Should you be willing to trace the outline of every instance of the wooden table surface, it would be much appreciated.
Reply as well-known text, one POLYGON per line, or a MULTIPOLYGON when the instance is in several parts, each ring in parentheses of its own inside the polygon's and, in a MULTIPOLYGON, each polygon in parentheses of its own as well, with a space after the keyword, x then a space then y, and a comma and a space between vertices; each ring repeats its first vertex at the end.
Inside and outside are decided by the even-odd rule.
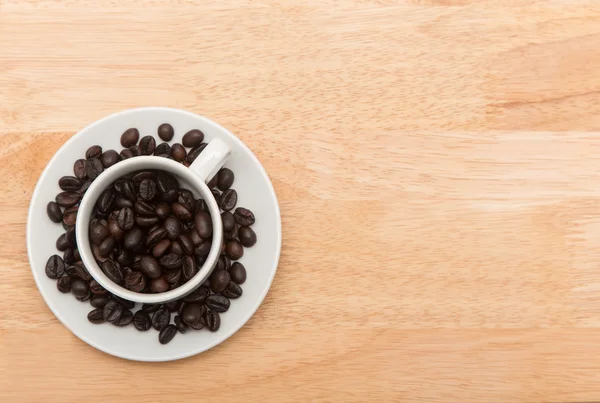
POLYGON ((0 402, 294 401, 577 402, 600 400, 600 55, 600 3, 594 0, 225 0, 213 3, 190 0, 0 0, 0 271, 0 402), (82 126, 115 111, 145 105, 173 106, 203 114, 233 131, 254 150, 270 174, 282 208, 284 242, 279 270, 264 304, 241 331, 211 351, 179 362, 156 364, 129 362, 106 355, 81 342, 57 321, 39 294, 30 273, 25 244, 26 212, 37 178, 55 151, 82 126))

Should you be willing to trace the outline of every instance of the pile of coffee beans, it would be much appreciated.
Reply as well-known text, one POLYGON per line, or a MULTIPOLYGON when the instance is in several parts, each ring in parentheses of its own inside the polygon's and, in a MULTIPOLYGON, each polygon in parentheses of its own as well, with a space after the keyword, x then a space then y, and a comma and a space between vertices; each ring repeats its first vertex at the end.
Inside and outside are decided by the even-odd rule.
MULTIPOLYGON (((138 331, 159 330, 159 343, 165 344, 171 341, 177 333, 185 333, 188 329, 216 331, 220 328, 220 314, 229 309, 231 299, 237 299, 243 294, 240 285, 246 281, 246 268, 238 260, 243 256, 244 248, 253 246, 257 239, 251 227, 255 221, 254 213, 247 209, 237 206, 237 193, 232 187, 236 175, 228 168, 221 169, 208 185, 221 210, 224 238, 218 263, 209 279, 196 290, 182 299, 165 304, 147 305, 135 310, 136 304, 111 294, 94 280, 82 262, 77 247, 75 227, 79 203, 92 182, 107 168, 123 160, 143 155, 154 155, 168 158, 189 166, 207 146, 202 131, 193 129, 182 137, 182 143, 169 144, 174 135, 173 127, 166 123, 158 126, 157 135, 163 142, 157 145, 154 137, 150 135, 141 138, 136 128, 127 129, 121 136, 122 151, 104 150, 98 145, 93 145, 86 152, 85 157, 74 162, 74 175, 61 177, 58 182, 62 191, 47 206, 48 217, 55 223, 61 223, 65 231, 56 241, 56 247, 63 255, 55 254, 48 259, 45 270, 48 277, 57 280, 57 289, 63 293, 72 293, 78 301, 89 301, 94 309, 88 315, 88 320, 95 324, 108 322, 120 327, 132 324, 138 331)), ((203 265, 212 243, 212 224, 206 203, 203 199, 196 199, 191 191, 180 187, 176 178, 164 171, 141 171, 119 179, 103 192, 97 201, 90 225, 90 241, 95 259, 107 276, 116 283, 134 292, 149 293, 160 293, 176 288, 193 277, 203 265)))

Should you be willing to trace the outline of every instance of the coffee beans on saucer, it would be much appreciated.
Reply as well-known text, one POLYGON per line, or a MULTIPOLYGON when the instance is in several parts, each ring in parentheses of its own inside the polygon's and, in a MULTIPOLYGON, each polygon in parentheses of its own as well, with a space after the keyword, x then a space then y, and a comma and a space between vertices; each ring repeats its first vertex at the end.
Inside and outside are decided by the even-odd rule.
MULTIPOLYGON (((120 135, 121 150, 103 149, 101 145, 90 145, 83 158, 74 161, 72 174, 57 179, 61 190, 47 206, 47 215, 52 222, 63 225, 65 232, 54 241, 58 252, 48 259, 45 270, 48 277, 57 281, 58 292, 73 294, 77 300, 90 303, 89 321, 94 324, 108 323, 120 327, 132 326, 139 331, 158 330, 159 344, 167 344, 179 333, 205 329, 214 332, 220 328, 221 315, 229 309, 232 301, 243 295, 242 285, 246 280, 246 269, 239 259, 244 255, 244 249, 257 243, 256 234, 251 227, 256 220, 252 211, 237 205, 238 195, 234 188, 235 176, 232 170, 223 167, 208 184, 221 210, 224 235, 220 258, 211 276, 196 290, 182 299, 165 304, 136 307, 134 303, 112 295, 93 279, 81 260, 77 246, 75 227, 79 204, 90 185, 106 169, 122 160, 143 155, 153 155, 171 159, 188 166, 200 155, 206 146, 203 132, 196 129, 185 132, 181 143, 169 144, 175 132, 171 124, 165 123, 157 128, 158 141, 152 134, 141 135, 137 128, 129 128, 120 135)), ((89 240, 95 260, 109 280, 131 291, 141 293, 160 293, 177 288, 195 276, 208 256, 212 242, 212 221, 205 201, 194 197, 193 192, 181 186, 176 177, 164 171, 145 170, 121 177, 102 193, 96 202, 90 225, 89 240)))

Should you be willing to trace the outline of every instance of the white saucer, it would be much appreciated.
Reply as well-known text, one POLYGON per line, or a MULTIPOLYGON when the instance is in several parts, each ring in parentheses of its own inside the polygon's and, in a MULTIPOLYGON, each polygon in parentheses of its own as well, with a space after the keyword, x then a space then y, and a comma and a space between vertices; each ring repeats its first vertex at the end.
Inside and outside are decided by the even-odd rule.
POLYGON ((27 229, 27 245, 29 259, 33 275, 40 292, 51 310, 64 325, 82 340, 94 347, 109 354, 131 360, 146 361, 165 361, 181 359, 200 353, 226 340, 246 323, 261 304, 269 289, 277 268, 281 246, 281 222, 279 206, 273 187, 262 165, 246 145, 226 129, 205 118, 189 112, 167 108, 154 107, 129 110, 108 116, 86 127, 66 142, 49 162, 39 179, 32 197, 29 211, 27 229), (175 135, 170 144, 181 141, 182 134, 196 127, 205 133, 205 142, 217 137, 227 142, 232 147, 232 154, 226 165, 236 173, 233 187, 238 193, 238 206, 245 207, 253 211, 256 217, 255 230, 258 240, 252 248, 247 248, 241 261, 247 269, 247 281, 242 285, 243 293, 241 298, 231 301, 230 309, 221 315, 221 328, 213 334, 206 329, 179 334, 167 345, 161 345, 158 341, 158 332, 152 329, 146 332, 139 332, 131 325, 122 329, 111 324, 94 325, 87 320, 87 313, 93 309, 88 302, 78 302, 72 294, 62 294, 57 290, 56 281, 48 278, 45 273, 46 260, 53 254, 63 255, 55 249, 55 240, 64 232, 62 225, 51 222, 46 213, 46 205, 61 191, 57 180, 64 175, 73 175, 73 164, 78 158, 83 158, 88 147, 98 144, 105 150, 112 149, 121 151, 120 136, 128 128, 135 127, 139 129, 140 136, 153 135, 158 143, 162 142, 157 135, 157 127, 163 123, 169 123, 175 128, 175 135))

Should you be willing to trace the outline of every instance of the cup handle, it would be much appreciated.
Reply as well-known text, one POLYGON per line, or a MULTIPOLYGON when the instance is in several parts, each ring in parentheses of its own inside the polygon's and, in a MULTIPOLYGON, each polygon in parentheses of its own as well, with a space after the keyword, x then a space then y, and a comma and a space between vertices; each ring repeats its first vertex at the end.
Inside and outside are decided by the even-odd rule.
POLYGON ((195 174, 200 176, 207 184, 214 176, 223 166, 231 152, 231 148, 223 141, 219 138, 215 138, 208 143, 208 144, 195 160, 189 167, 195 174))

